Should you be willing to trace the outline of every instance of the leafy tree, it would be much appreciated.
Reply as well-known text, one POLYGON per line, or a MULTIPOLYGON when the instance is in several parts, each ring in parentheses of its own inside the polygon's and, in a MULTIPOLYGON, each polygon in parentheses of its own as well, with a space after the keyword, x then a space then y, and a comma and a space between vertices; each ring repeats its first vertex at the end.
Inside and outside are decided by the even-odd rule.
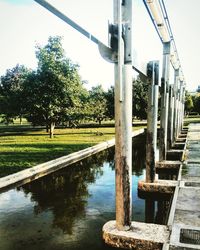
POLYGON ((91 117, 100 124, 106 117, 107 107, 107 103, 104 90, 103 89, 101 85, 99 85, 95 87, 92 87, 91 91, 89 91, 89 100, 90 110, 89 112, 91 117))
POLYGON ((193 111, 198 113, 199 115, 200 113, 200 96, 199 95, 195 95, 197 96, 194 96, 193 102, 194 106, 193 111))
POLYGON ((5 75, 1 76, 0 91, 0 96, 1 96, 0 100, 1 108, 0 112, 5 115, 4 116, 4 120, 8 122, 7 123, 12 121, 12 119, 16 117, 20 117, 20 123, 22 120, 22 116, 23 116, 25 112, 24 93, 24 83, 27 79, 28 76, 30 72, 24 65, 17 65, 13 68, 7 70, 5 75))
POLYGON ((53 137, 55 125, 63 121, 63 119, 70 120, 73 115, 76 107, 81 107, 80 98, 83 88, 83 86, 78 73, 78 65, 72 63, 65 55, 61 42, 61 37, 57 36, 58 37, 49 37, 48 42, 44 47, 38 46, 36 48, 36 56, 38 60, 38 67, 36 71, 31 74, 26 84, 27 104, 29 115, 28 119, 35 124, 46 125, 50 130, 50 137, 53 137))
POLYGON ((133 114, 132 112, 133 117, 136 117, 140 119, 146 119, 147 117, 147 110, 148 92, 148 84, 144 82, 143 83, 139 77, 135 80, 133 80, 133 114))
POLYGON ((107 103, 107 107, 106 116, 110 119, 112 119, 110 120, 114 119, 114 86, 112 86, 107 90, 109 91, 105 92, 105 96, 107 103))
POLYGON ((192 96, 187 92, 186 91, 185 100, 185 110, 186 114, 187 114, 192 111, 192 110, 194 107, 192 96))

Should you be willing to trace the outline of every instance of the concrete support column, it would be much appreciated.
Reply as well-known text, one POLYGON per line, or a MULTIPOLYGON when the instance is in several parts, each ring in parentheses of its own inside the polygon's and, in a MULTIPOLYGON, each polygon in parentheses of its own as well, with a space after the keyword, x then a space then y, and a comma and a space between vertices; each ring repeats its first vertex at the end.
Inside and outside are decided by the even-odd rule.
POLYGON ((169 92, 169 75, 170 55, 170 42, 165 42, 167 43, 163 43, 163 67, 161 83, 161 111, 160 130, 160 136, 159 153, 159 157, 160 161, 165 160, 166 160, 167 142, 167 134, 168 116, 168 112, 169 92))
POLYGON ((180 134, 182 126, 182 102, 183 88, 183 83, 181 80, 180 85, 180 89, 179 104, 179 110, 178 114, 179 112, 178 127, 178 136, 180 134))
POLYGON ((174 112, 173 127, 173 144, 175 143, 177 135, 177 123, 178 107, 178 89, 179 73, 179 69, 177 69, 175 70, 174 79, 174 112))
POLYGON ((182 120, 181 129, 183 129, 184 121, 185 106, 185 84, 183 88, 182 102, 182 120))
POLYGON ((177 105, 176 109, 177 109, 176 113, 177 111, 176 120, 175 133, 175 137, 177 138, 179 134, 179 122, 180 112, 179 114, 180 110, 180 79, 178 79, 177 90, 177 105))
POLYGON ((148 63, 147 70, 147 74, 149 78, 148 99, 147 121, 147 132, 146 153, 146 182, 154 182, 155 178, 155 164, 156 160, 157 140, 157 125, 158 103, 158 93, 159 65, 158 61, 153 61, 148 63))
POLYGON ((174 117, 174 87, 175 86, 171 85, 169 87, 169 111, 168 128, 168 147, 171 148, 173 144, 173 127, 174 121, 173 123, 174 117))
POLYGON ((117 24, 118 36, 118 62, 115 66, 115 130, 116 134, 115 155, 116 191, 116 226, 118 230, 126 230, 130 229, 132 216, 131 182, 132 178, 132 103, 132 54, 131 47, 132 43, 131 39, 132 25, 132 0, 120 1, 122 0, 114 0, 114 24, 117 24))

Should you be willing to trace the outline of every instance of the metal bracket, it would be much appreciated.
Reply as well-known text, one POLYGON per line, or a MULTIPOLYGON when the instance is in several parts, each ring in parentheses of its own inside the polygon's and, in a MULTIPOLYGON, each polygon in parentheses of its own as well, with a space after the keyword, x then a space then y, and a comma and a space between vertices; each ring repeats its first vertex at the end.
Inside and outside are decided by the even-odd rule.
POLYGON ((118 55, 117 51, 115 51, 112 49, 104 45, 103 43, 99 42, 98 45, 98 47, 100 54, 104 60, 105 59, 108 62, 113 63, 117 63, 118 61, 118 55))
POLYGON ((110 46, 114 51, 118 51, 118 35, 119 29, 117 24, 109 24, 108 30, 110 39, 110 46))
POLYGON ((99 51, 101 56, 107 61, 111 63, 118 63, 118 31, 119 29, 117 24, 109 24, 108 27, 108 31, 110 39, 109 38, 110 47, 105 46, 103 43, 99 42, 98 45, 99 51))

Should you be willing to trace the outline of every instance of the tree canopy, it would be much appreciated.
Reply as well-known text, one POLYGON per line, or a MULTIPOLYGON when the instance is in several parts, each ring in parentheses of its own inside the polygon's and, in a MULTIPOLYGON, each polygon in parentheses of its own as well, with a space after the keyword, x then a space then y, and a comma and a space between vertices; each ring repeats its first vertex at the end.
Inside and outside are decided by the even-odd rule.
POLYGON ((38 60, 38 67, 36 71, 33 71, 26 82, 25 90, 27 97, 28 120, 35 124, 44 124, 50 128, 50 135, 52 138, 55 125, 58 124, 63 120, 69 120, 75 111, 76 107, 81 107, 81 97, 84 90, 78 71, 78 65, 72 63, 70 59, 66 57, 61 42, 61 37, 50 37, 46 46, 36 46, 36 56, 38 60))
POLYGON ((24 115, 25 111, 24 94, 24 84, 27 79, 30 72, 24 65, 17 65, 13 68, 7 70, 5 75, 1 76, 0 89, 0 113, 4 115, 4 119, 7 123, 13 119, 13 118, 20 117, 20 118, 24 115))
POLYGON ((132 113, 133 117, 136 117, 140 119, 146 119, 147 117, 147 110, 148 92, 148 83, 146 82, 142 82, 140 78, 138 76, 137 79, 133 80, 133 111, 132 113))

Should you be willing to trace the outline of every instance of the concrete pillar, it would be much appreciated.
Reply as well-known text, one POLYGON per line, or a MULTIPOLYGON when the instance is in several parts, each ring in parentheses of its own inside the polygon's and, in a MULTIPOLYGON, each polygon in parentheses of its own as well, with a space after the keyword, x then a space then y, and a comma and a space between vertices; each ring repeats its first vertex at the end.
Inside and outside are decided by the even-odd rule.
POLYGON ((170 56, 170 42, 165 42, 167 43, 163 43, 163 67, 161 83, 161 111, 160 130, 160 134, 159 153, 159 157, 160 161, 165 160, 166 160, 167 142, 167 134, 168 116, 168 112, 169 92, 169 76, 170 56))
POLYGON ((132 26, 132 0, 120 1, 122 0, 114 0, 114 23, 118 28, 118 62, 115 66, 115 130, 116 134, 115 155, 116 189, 116 226, 118 230, 126 230, 130 229, 132 216, 131 181, 132 179, 132 105, 132 54, 131 48, 132 44, 131 38, 132 26))
POLYGON ((154 182, 155 178, 155 164, 156 160, 157 140, 157 125, 158 103, 158 93, 159 65, 158 61, 153 61, 149 63, 148 62, 147 70, 147 74, 149 79, 148 98, 147 122, 147 129, 146 150, 146 182, 154 182))
POLYGON ((178 89, 179 73, 179 69, 177 69, 175 70, 174 79, 174 112, 173 127, 173 144, 175 143, 177 135, 177 123, 178 107, 178 89))
POLYGON ((178 136, 181 132, 182 122, 182 102, 183 88, 183 83, 181 80, 180 84, 180 88, 179 103, 179 108, 178 115, 179 113, 178 119, 179 117, 178 122, 178 136))
POLYGON ((171 148, 173 144, 173 127, 174 111, 174 85, 171 84, 169 87, 169 111, 168 128, 168 148, 171 148))
POLYGON ((176 119, 175 134, 175 138, 177 138, 179 134, 179 122, 180 112, 179 114, 180 110, 179 111, 180 107, 180 80, 178 77, 177 90, 177 97, 176 104, 177 102, 176 111, 177 114, 176 115, 176 119))
POLYGON ((181 123, 182 121, 181 128, 182 129, 183 129, 184 121, 185 105, 185 84, 183 88, 182 102, 182 119, 181 123))

